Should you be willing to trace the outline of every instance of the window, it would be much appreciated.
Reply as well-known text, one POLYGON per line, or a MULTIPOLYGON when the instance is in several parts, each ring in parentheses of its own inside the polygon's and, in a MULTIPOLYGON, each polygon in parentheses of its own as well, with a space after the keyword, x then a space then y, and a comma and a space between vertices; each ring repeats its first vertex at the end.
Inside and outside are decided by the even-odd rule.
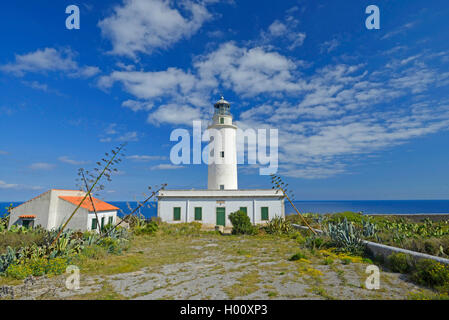
POLYGON ((97 228, 97 219, 95 218, 92 219, 92 224, 91 228, 92 230, 96 230, 97 228))
POLYGON ((106 217, 102 217, 101 220, 101 229, 103 229, 104 228, 105 218, 106 217))
POLYGON ((247 207, 240 207, 240 209, 238 209, 246 214, 247 214, 247 207))
POLYGON ((111 215, 108 220, 108 224, 111 225, 113 224, 113 218, 111 215))
POLYGON ((220 124, 224 124, 224 118, 220 117, 220 124))
POLYGON ((202 208, 200 207, 195 207, 195 221, 201 221, 202 219, 202 208))
POLYGON ((181 219, 181 208, 179 207, 174 207, 173 210, 173 216, 174 216, 173 220, 176 221, 180 221, 181 219))
POLYGON ((24 220, 22 221, 22 225, 24 228, 28 228, 32 227, 33 223, 33 221, 31 220, 24 220))
POLYGON ((261 220, 263 221, 265 221, 269 220, 269 212, 268 207, 261 207, 261 220))
POLYGON ((220 185, 220 190, 224 190, 224 185, 220 185))
POLYGON ((221 151, 221 158, 224 158, 224 151, 221 151))

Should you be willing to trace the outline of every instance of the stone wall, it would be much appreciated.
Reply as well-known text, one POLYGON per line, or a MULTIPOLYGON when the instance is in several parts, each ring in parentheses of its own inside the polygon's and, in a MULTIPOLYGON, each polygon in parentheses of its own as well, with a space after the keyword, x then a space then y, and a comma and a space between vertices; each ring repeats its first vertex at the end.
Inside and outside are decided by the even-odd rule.
MULTIPOLYGON (((386 258, 392 254, 397 253, 403 253, 407 254, 411 256, 416 260, 423 259, 431 259, 447 265, 449 265, 449 259, 439 257, 408 250, 390 246, 377 243, 369 241, 364 241, 368 249, 374 256, 378 256, 386 258)), ((309 230, 308 227, 295 224, 293 224, 293 227, 303 230, 309 230)), ((314 229, 316 232, 321 234, 323 230, 314 229)))

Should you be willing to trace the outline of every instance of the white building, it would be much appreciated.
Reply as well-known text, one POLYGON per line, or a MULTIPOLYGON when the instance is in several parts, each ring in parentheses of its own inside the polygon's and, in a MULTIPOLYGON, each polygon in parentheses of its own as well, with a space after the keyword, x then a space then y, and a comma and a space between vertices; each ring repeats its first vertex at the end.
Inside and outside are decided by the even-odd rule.
MULTIPOLYGON (((217 130, 219 139, 214 142, 214 149, 211 154, 215 161, 210 161, 208 168, 208 190, 163 190, 158 193, 158 215, 163 221, 173 223, 194 221, 209 225, 231 226, 229 219, 229 214, 239 210, 246 212, 253 224, 265 223, 276 216, 285 217, 284 206, 284 194, 280 191, 270 189, 264 190, 258 189, 254 190, 238 189, 236 134, 237 128, 233 123, 233 119, 230 110, 230 104, 222 98, 214 105, 215 111, 212 122, 208 129, 217 130)), ((215 136, 211 133, 211 141, 215 136)))
MULTIPOLYGON (((52 189, 12 209, 9 221, 9 228, 13 225, 32 227, 35 226, 41 226, 48 230, 56 229, 63 225, 81 202, 86 193, 81 191, 52 189)), ((84 231, 98 229, 98 225, 92 204, 88 197, 80 207, 68 224, 66 228, 68 229, 84 231)), ((98 199, 93 198, 95 208, 99 221, 100 226, 104 226, 111 223, 116 223, 118 208, 98 199)))

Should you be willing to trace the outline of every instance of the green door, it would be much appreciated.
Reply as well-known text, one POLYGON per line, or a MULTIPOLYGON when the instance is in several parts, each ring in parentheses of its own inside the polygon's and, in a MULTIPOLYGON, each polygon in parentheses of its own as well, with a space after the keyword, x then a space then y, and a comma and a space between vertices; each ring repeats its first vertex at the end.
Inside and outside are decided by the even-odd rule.
POLYGON ((225 208, 221 208, 217 207, 216 210, 216 225, 218 225, 225 226, 226 216, 225 212, 225 208))
POLYGON ((200 207, 195 207, 195 213, 194 211, 195 217, 194 216, 195 220, 196 221, 201 221, 202 219, 202 208, 200 207))
POLYGON ((240 209, 238 209, 246 214, 247 214, 247 207, 240 207, 240 209))
POLYGON ((181 208, 179 207, 174 207, 173 209, 173 213, 174 217, 173 220, 176 221, 180 221, 181 219, 181 208))
POLYGON ((262 221, 266 221, 269 220, 269 214, 268 207, 261 207, 261 219, 262 221))

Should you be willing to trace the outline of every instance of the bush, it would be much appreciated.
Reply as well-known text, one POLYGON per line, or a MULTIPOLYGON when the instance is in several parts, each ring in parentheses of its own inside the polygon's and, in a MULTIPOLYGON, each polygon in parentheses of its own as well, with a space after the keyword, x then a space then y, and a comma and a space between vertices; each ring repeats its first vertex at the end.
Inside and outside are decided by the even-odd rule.
POLYGON ((158 224, 155 222, 151 222, 142 226, 138 226, 133 229, 135 230, 133 230, 136 235, 143 235, 141 234, 147 235, 151 235, 157 232, 158 230, 158 224))
POLYGON ((252 224, 249 217, 248 216, 245 212, 239 210, 229 215, 229 218, 233 226, 232 234, 245 234, 252 235, 256 234, 257 230, 252 224))
POLYGON ((6 275, 10 277, 15 279, 22 280, 26 278, 31 275, 32 275, 32 270, 29 265, 23 264, 11 264, 6 271, 6 275))
POLYGON ((87 258, 99 260, 98 259, 104 258, 107 254, 107 250, 104 248, 99 246, 93 245, 94 246, 90 246, 84 247, 81 253, 81 255, 87 258))
POLYGON ((394 253, 388 257, 388 264, 390 268, 393 272, 406 273, 412 272, 411 271, 413 267, 411 259, 409 256, 403 253, 394 253))
POLYGON ((449 267, 436 261, 429 259, 423 259, 418 261, 416 265, 416 269, 412 276, 413 280, 420 284, 429 286, 434 287, 439 287, 448 286, 449 282, 449 267))
POLYGON ((288 234, 292 232, 293 228, 290 222, 286 220, 281 217, 274 217, 265 227, 266 232, 270 234, 275 234, 279 235, 284 234, 288 234))
POLYGON ((301 259, 305 259, 307 258, 305 254, 301 252, 299 252, 295 254, 289 258, 289 261, 296 261, 301 259))
POLYGON ((18 263, 11 264, 6 271, 6 275, 12 278, 21 280, 26 278, 29 276, 57 275, 64 273, 66 269, 67 265, 67 260, 62 258, 48 259, 43 258, 40 258, 27 261, 21 261, 18 263))
POLYGON ((325 232, 327 236, 329 236, 335 246, 339 248, 341 251, 350 252, 356 254, 361 254, 365 249, 365 245, 363 241, 363 230, 361 230, 351 221, 344 217, 343 221, 339 222, 329 223, 325 232))

